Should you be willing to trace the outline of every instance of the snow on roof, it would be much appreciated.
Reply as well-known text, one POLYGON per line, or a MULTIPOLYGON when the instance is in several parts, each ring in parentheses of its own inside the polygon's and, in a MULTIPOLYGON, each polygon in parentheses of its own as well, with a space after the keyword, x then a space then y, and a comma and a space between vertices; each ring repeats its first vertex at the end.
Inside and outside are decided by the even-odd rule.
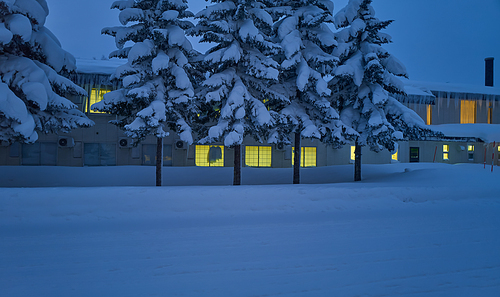
POLYGON ((430 126, 433 130, 440 131, 446 136, 451 137, 461 137, 466 138, 471 137, 478 138, 484 141, 485 143, 500 142, 500 124, 477 124, 450 124, 434 125, 430 126))
MULTIPOLYGON (((500 101, 500 88, 481 86, 462 84, 436 83, 432 82, 425 82, 402 79, 405 86, 405 91, 408 97, 396 96, 399 101, 427 104, 435 104, 436 97, 445 98, 475 99, 476 100, 493 100, 500 101)), ((77 72, 87 74, 101 74, 110 75, 114 73, 117 67, 122 66, 126 61, 122 59, 114 59, 108 60, 82 59, 77 59, 77 72)))
POLYGON ((500 100, 500 88, 491 87, 474 85, 462 84, 439 83, 431 82, 426 82, 406 80, 404 82, 406 87, 411 88, 421 89, 425 89, 432 92, 435 96, 443 98, 455 98, 459 97, 462 99, 489 100, 500 100))
POLYGON ((76 72, 80 73, 91 74, 103 74, 110 75, 115 72, 116 68, 126 63, 125 60, 116 59, 106 60, 81 59, 80 59, 77 59, 76 64, 77 68, 76 72))

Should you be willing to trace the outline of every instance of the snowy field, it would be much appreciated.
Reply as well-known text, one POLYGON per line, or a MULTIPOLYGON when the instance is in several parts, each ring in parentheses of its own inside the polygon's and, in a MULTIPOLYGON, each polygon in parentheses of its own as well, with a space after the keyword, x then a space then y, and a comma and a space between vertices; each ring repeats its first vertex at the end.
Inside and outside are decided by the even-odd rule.
POLYGON ((67 168, 61 167, 0 167, 0 297, 40 296, 217 296, 451 296, 500 296, 500 167, 493 172, 477 165, 414 164, 364 165, 363 182, 352 183, 352 166, 337 166, 302 170, 304 185, 290 185, 292 169, 243 169, 243 186, 231 187, 231 168, 164 168, 164 183, 177 186, 154 187, 154 167, 67 168))

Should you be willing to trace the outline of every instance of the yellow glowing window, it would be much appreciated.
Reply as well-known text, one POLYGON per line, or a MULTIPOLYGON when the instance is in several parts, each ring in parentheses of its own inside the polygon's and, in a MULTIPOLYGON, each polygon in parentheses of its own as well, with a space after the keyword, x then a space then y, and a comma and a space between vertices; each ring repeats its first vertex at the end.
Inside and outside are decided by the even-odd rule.
POLYGON ((350 159, 351 161, 355 161, 355 146, 351 146, 350 151, 350 159))
POLYGON ((212 167, 224 167, 224 146, 218 145, 195 145, 195 166, 212 167))
POLYGON ((476 108, 477 102, 472 100, 461 100, 461 107, 460 116, 461 114, 460 123, 463 124, 472 123, 476 123, 476 108))
POLYGON ((468 159, 470 160, 474 160, 474 145, 468 145, 467 147, 468 155, 468 159))
POLYGON ((95 103, 99 102, 104 99, 103 98, 104 94, 105 94, 111 91, 104 89, 99 89, 93 88, 91 91, 89 100, 89 104, 87 108, 87 112, 94 113, 105 113, 103 112, 95 111, 91 110, 91 106, 95 103))
POLYGON ((432 107, 429 103, 429 105, 427 105, 427 118, 426 123, 427 125, 431 125, 432 123, 432 107))
POLYGON ((398 151, 396 151, 396 152, 392 154, 391 158, 393 159, 391 160, 398 161, 398 151))
POLYGON ((246 166, 255 167, 271 167, 271 163, 272 149, 270 146, 245 146, 245 162, 246 166))
MULTIPOLYGON (((316 147, 301 147, 301 162, 300 166, 303 167, 316 167, 316 147)), ((294 149, 292 146, 292 165, 294 165, 294 149)))
POLYGON ((443 160, 449 160, 449 145, 443 145, 443 160))
POLYGON ((488 111, 488 115, 486 116, 488 116, 487 121, 488 124, 492 124, 492 114, 493 110, 492 107, 492 103, 489 103, 488 111))

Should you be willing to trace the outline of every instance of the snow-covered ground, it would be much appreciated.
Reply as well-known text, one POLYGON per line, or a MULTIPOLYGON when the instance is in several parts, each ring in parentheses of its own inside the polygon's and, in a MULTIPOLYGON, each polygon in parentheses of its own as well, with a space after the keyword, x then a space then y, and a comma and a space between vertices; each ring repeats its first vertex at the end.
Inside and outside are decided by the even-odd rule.
POLYGON ((352 183, 352 166, 336 166, 302 170, 304 185, 290 185, 291 169, 243 169, 243 187, 226 186, 231 182, 231 168, 164 168, 164 181, 177 186, 153 187, 154 167, 65 168, 61 167, 0 167, 0 247, 0 296, 250 296, 499 296, 500 288, 500 168, 495 167, 493 173, 479 164, 448 165, 444 164, 394 164, 390 165, 364 165, 364 182, 352 183))

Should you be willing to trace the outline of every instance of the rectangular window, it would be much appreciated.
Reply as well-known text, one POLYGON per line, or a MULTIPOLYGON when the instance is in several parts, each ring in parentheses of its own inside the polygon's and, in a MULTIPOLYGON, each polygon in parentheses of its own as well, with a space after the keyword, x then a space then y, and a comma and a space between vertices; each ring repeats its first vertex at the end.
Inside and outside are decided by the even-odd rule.
POLYGON ((355 146, 351 146, 350 149, 350 161, 353 162, 355 161, 355 146))
POLYGON ((84 166, 111 166, 116 165, 116 144, 98 143, 84 143, 84 166))
POLYGON ((55 166, 57 163, 57 143, 35 143, 31 144, 22 144, 22 165, 46 165, 55 166))
POLYGON ((461 124, 476 123, 476 110, 477 102, 472 100, 461 100, 461 105, 460 116, 461 114, 460 122, 461 124))
POLYGON ((410 162, 419 162, 419 147, 410 147, 410 162))
POLYGON ((488 124, 492 124, 492 111, 493 113, 492 103, 489 103, 488 111, 488 115, 487 122, 488 124))
POLYGON ((224 146, 220 145, 195 145, 195 162, 196 166, 211 167, 224 167, 224 146))
MULTIPOLYGON (((301 162, 300 166, 303 167, 316 167, 316 151, 317 151, 316 147, 301 147, 301 162)), ((294 165, 294 148, 292 148, 292 165, 294 165)))
POLYGON ((87 107, 87 112, 90 113, 105 113, 103 112, 95 111, 91 110, 92 103, 93 104, 99 102, 104 99, 103 98, 104 94, 105 94, 111 91, 110 90, 103 88, 101 89, 93 88, 90 93, 89 102, 88 106, 87 107))
POLYGON ((474 145, 469 145, 467 146, 468 156, 468 160, 474 160, 474 145))
POLYGON ((392 162, 393 161, 398 161, 398 151, 397 151, 391 155, 392 162))
POLYGON ((443 145, 443 160, 449 160, 449 145, 443 145))
POLYGON ((432 123, 432 105, 428 104, 430 105, 427 105, 427 110, 426 125, 431 125, 432 123))
MULTIPOLYGON (((155 166, 156 164, 156 149, 157 145, 155 144, 143 144, 142 147, 142 164, 144 165, 155 166)), ((164 145, 163 148, 163 166, 172 166, 172 145, 164 145)))
POLYGON ((269 146, 245 146, 245 162, 246 166, 255 167, 271 167, 272 162, 271 164, 272 148, 269 146))

